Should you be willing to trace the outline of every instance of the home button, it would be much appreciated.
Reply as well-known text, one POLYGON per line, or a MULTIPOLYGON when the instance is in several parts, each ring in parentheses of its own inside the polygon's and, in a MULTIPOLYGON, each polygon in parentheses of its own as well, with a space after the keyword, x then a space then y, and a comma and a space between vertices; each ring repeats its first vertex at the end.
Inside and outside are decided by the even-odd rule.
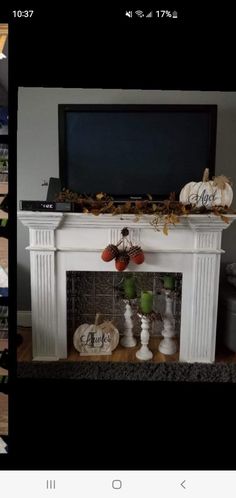
POLYGON ((120 480, 114 480, 113 479, 112 484, 113 489, 121 489, 122 485, 122 481, 120 480))

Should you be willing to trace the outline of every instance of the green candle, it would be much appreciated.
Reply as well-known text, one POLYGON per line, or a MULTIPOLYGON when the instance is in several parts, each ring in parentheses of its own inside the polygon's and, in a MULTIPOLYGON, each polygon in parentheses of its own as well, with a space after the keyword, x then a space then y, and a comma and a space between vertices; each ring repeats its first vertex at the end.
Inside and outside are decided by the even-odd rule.
POLYGON ((123 283, 124 295, 126 299, 132 299, 136 298, 136 286, 135 279, 132 275, 131 277, 125 277, 123 283))
POLYGON ((164 288, 167 289, 173 290, 174 289, 174 285, 175 281, 174 277, 169 275, 165 275, 163 280, 164 288))
POLYGON ((142 313, 149 313, 152 311, 153 307, 153 295, 152 291, 143 291, 142 290, 141 295, 140 305, 142 313))

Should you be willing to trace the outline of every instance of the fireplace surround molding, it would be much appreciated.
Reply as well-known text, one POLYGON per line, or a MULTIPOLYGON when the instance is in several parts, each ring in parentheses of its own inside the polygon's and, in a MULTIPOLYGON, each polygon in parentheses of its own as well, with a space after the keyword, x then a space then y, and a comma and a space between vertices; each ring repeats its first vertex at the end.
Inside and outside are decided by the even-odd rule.
POLYGON ((235 219, 236 215, 228 215, 229 223, 225 223, 221 218, 213 214, 181 216, 179 224, 170 227, 168 236, 154 229, 149 223, 154 218, 150 215, 144 215, 137 221, 134 215, 126 215, 114 216, 110 214, 102 214, 95 216, 91 214, 73 213, 18 211, 18 218, 29 230, 29 246, 26 248, 30 254, 33 350, 33 360, 49 361, 67 358, 67 326, 66 271, 114 271, 114 261, 105 264, 101 258, 101 252, 108 243, 116 244, 120 238, 121 228, 128 227, 130 238, 133 244, 140 244, 145 253, 145 262, 140 266, 130 263, 127 271, 158 272, 173 272, 182 273, 181 323, 179 360, 183 362, 213 362, 215 358, 215 351, 220 259, 223 252, 221 245, 222 231, 228 228, 235 219))

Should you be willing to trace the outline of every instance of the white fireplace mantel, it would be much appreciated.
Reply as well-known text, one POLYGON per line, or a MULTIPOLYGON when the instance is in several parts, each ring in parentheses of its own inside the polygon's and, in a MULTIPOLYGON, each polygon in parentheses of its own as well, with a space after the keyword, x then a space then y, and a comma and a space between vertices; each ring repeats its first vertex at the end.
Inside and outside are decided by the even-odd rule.
POLYGON ((225 223, 221 218, 212 214, 181 216, 180 223, 170 227, 168 236, 156 231, 150 224, 152 215, 144 215, 137 221, 134 215, 118 215, 102 214, 95 216, 91 214, 19 211, 18 218, 29 230, 29 244, 27 248, 30 252, 32 310, 33 360, 55 360, 67 357, 67 338, 66 271, 114 271, 114 261, 105 264, 101 258, 101 252, 108 243, 118 243, 122 227, 128 227, 133 244, 140 244, 145 252, 145 262, 141 266, 129 264, 128 271, 176 272, 183 273, 182 290, 180 343, 180 361, 191 362, 213 362, 215 357, 216 328, 220 263, 222 230, 227 228, 236 219, 236 215, 228 215, 229 223, 225 223))

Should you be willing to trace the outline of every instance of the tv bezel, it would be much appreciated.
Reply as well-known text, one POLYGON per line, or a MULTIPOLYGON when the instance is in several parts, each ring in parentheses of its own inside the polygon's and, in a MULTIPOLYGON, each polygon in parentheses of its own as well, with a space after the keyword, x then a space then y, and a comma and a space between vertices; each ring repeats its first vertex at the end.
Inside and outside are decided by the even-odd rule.
MULTIPOLYGON (((67 179, 66 141, 66 112, 143 112, 191 112, 208 113, 210 117, 210 137, 209 158, 208 162, 205 166, 209 168, 210 177, 215 174, 216 137, 217 127, 217 105, 197 104, 144 104, 58 104, 58 111, 59 143, 59 175, 62 188, 68 188, 67 179)), ((127 195, 115 195, 111 192, 106 192, 116 200, 121 201, 140 199, 146 198, 143 194, 127 195)), ((170 195, 170 191, 164 195, 160 195, 152 192, 153 199, 162 200, 170 195)), ((96 192, 87 192, 87 194, 96 194, 96 192)))

